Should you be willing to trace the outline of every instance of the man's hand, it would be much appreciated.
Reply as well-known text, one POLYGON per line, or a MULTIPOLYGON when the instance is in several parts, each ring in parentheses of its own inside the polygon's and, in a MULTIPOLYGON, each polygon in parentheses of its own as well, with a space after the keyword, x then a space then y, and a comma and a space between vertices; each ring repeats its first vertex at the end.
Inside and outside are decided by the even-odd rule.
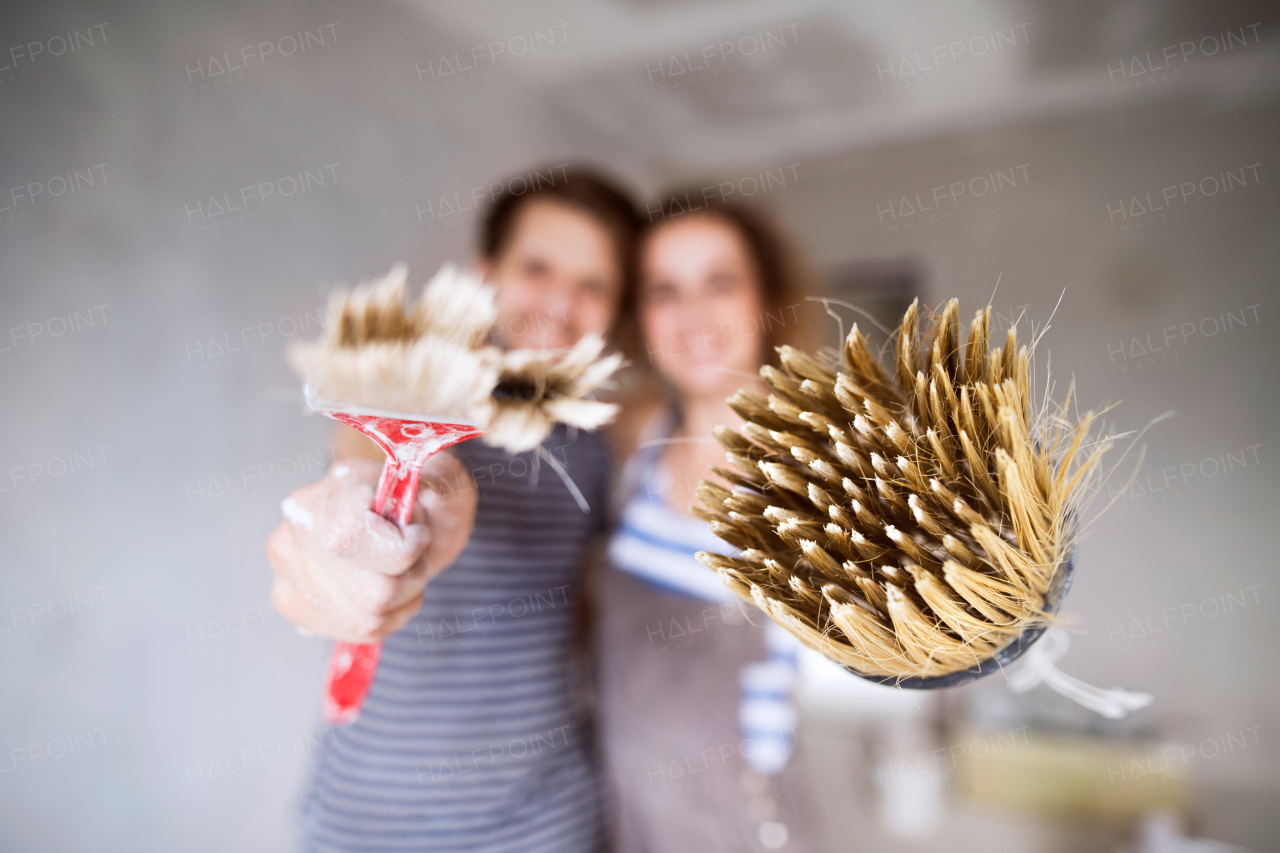
POLYGON ((265 550, 275 572, 271 601, 278 612, 305 631, 351 642, 366 643, 381 639, 401 629, 420 610, 425 584, 451 564, 468 542, 474 521, 478 491, 465 467, 448 453, 437 453, 423 468, 418 502, 414 506, 411 523, 403 530, 370 510, 381 466, 372 460, 352 458, 336 462, 322 480, 293 492, 281 505, 287 519, 269 537, 265 550))

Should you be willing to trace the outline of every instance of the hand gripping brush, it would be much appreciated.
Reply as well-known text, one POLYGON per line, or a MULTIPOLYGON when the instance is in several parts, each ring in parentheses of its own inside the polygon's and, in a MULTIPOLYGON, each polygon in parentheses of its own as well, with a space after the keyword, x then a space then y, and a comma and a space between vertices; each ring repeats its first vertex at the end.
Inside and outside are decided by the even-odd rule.
MULTIPOLYGON (((1061 406, 1042 405, 1034 414, 1028 379, 1028 348, 1018 346, 1016 328, 1009 328, 1003 347, 989 347, 991 307, 978 311, 963 342, 955 299, 922 330, 919 306, 913 302, 892 338, 893 366, 884 369, 855 325, 838 354, 809 355, 790 347, 779 347, 781 369, 766 365, 759 373, 773 392, 766 398, 740 391, 728 401, 745 422, 740 432, 718 426, 716 436, 727 452, 729 467, 712 468, 723 482, 702 481, 695 510, 738 555, 700 552, 698 558, 740 596, 753 602, 801 641, 859 676, 907 688, 926 689, 961 684, 995 671, 1022 654, 1051 624, 1071 578, 1076 518, 1083 500, 1095 490, 1100 458, 1116 437, 1092 435, 1096 415, 1070 419, 1071 394, 1061 406)), ((1104 696, 1076 700, 1110 716, 1149 704, 1150 696, 1088 688, 1104 696)), ((1050 686, 1070 695, 1072 679, 1040 676, 1050 686)), ((1067 636, 1055 628, 1055 650, 1067 636)), ((1033 655, 1042 671, 1050 656, 1033 655)))
MULTIPOLYGON (((486 442, 514 453, 534 449, 563 477, 581 505, 582 498, 557 461, 538 446, 556 421, 591 430, 610 420, 617 407, 585 398, 620 365, 619 355, 600 357, 604 342, 597 336, 586 336, 565 355, 529 350, 503 352, 485 341, 495 319, 493 289, 471 275, 446 266, 433 278, 411 310, 405 307, 406 270, 401 265, 380 281, 332 296, 324 335, 318 341, 293 345, 288 354, 291 365, 305 380, 304 393, 308 406, 364 433, 387 454, 371 509, 401 527, 408 525, 417 496, 420 469, 433 454, 456 443, 482 435, 486 442)), ((382 643, 335 642, 327 674, 325 713, 330 724, 346 724, 356 719, 376 673, 382 643)))

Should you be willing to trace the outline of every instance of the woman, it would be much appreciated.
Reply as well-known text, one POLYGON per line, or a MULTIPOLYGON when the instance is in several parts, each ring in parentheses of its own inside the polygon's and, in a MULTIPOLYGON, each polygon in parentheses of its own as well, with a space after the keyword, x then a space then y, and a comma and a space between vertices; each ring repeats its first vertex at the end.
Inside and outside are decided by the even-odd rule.
MULTIPOLYGON (((562 464, 593 509, 585 516, 561 480, 549 471, 533 480, 534 454, 512 455, 473 440, 437 456, 426 466, 415 521, 402 532, 368 510, 381 462, 357 458, 377 449, 352 431, 340 440, 344 457, 324 480, 296 492, 285 502, 289 518, 272 536, 267 550, 277 576, 272 599, 279 611, 306 631, 356 642, 385 638, 378 674, 358 720, 327 737, 302 805, 302 841, 306 850, 593 851, 602 844, 601 790, 572 664, 585 550, 603 531, 611 460, 601 436, 557 428, 543 444, 562 464)), ((639 218, 629 200, 611 184, 588 173, 572 172, 527 193, 500 197, 485 218, 481 265, 498 294, 497 342, 506 347, 567 347, 587 332, 617 336, 619 305, 629 295, 639 218)))
POLYGON ((757 369, 775 359, 774 346, 801 340, 797 265, 777 234, 749 210, 721 204, 670 218, 651 228, 643 243, 636 310, 646 351, 666 394, 650 418, 622 479, 619 524, 611 539, 600 614, 601 726, 615 798, 615 847, 620 852, 805 850, 792 750, 796 713, 789 696, 795 680, 796 642, 753 607, 739 602, 717 577, 694 559, 696 551, 726 549, 705 524, 687 515, 708 465, 724 465, 724 452, 712 437, 714 426, 742 424, 724 400, 740 387, 763 393, 757 369))

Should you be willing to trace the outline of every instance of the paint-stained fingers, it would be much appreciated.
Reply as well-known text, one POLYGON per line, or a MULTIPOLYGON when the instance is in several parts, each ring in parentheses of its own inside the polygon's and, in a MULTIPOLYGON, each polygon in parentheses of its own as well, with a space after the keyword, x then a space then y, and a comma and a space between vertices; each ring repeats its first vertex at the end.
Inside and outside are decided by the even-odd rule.
POLYGON ((339 610, 331 601, 332 591, 329 584, 321 583, 315 575, 313 563, 292 525, 286 522, 277 527, 268 540, 266 551, 274 573, 272 604, 279 613, 291 622, 309 631, 327 636, 337 636, 338 622, 334 617, 339 610))
POLYGON ((276 610, 292 623, 313 634, 354 643, 368 643, 378 641, 402 629, 422 606, 421 588, 401 603, 380 613, 376 613, 344 608, 327 608, 307 592, 287 580, 277 577, 272 589, 271 600, 276 610))
POLYGON ((415 594, 409 587, 401 591, 399 585, 402 578, 391 579, 399 592, 394 592, 380 600, 376 605, 338 616, 336 620, 337 627, 332 635, 340 639, 364 643, 380 640, 400 630, 416 614, 423 604, 422 590, 426 580, 421 578, 415 594))
POLYGON ((425 587, 434 573, 430 572, 426 560, 420 560, 413 567, 403 574, 395 578, 393 591, 389 597, 381 615, 386 616, 413 601, 421 601, 425 587))
POLYGON ((331 488, 326 497, 316 529, 319 543, 326 551, 352 566, 392 576, 404 573, 419 560, 429 540, 425 510, 415 505, 413 517, 414 522, 402 529, 370 510, 374 495, 374 487, 363 477, 331 477, 331 488))
POLYGON ((266 554, 277 579, 283 579, 294 582, 305 558, 298 536, 291 523, 286 521, 280 524, 269 537, 266 543, 266 554))
POLYGON ((369 458, 361 457, 347 457, 335 460, 326 473, 326 479, 340 483, 363 483, 370 486, 376 486, 384 463, 369 458))
POLYGON ((334 485, 327 477, 302 487, 289 494, 281 503, 282 514, 300 533, 313 532, 316 528, 316 520, 322 516, 323 508, 334 485))
MULTIPOLYGON (((282 513, 294 527, 300 538, 311 539, 323 533, 326 507, 335 492, 342 491, 349 493, 363 485, 366 490, 360 490, 361 495, 367 494, 371 502, 373 488, 377 480, 377 465, 367 460, 336 460, 323 478, 293 491, 281 503, 282 513)), ((351 496, 347 500, 358 501, 357 497, 351 496)))
POLYGON ((394 576, 356 567, 342 566, 323 580, 332 580, 334 589, 331 595, 336 608, 350 611, 369 630, 373 630, 376 622, 414 598, 420 598, 428 579, 425 562, 420 562, 402 574, 394 576))
POLYGON ((301 623, 304 618, 304 602, 300 592, 293 584, 277 576, 273 581, 271 593, 271 603, 275 610, 287 620, 301 627, 307 627, 301 623))
MULTIPOLYGON (((420 590, 418 595, 386 615, 382 617, 380 626, 370 634, 371 638, 381 640, 401 630, 415 616, 422 606, 423 602, 420 590)), ((367 642, 371 640, 363 640, 367 642)))
MULTIPOLYGON (((272 592, 272 603, 281 615, 298 626, 312 633, 353 642, 370 642, 393 633, 405 624, 421 605, 422 593, 428 579, 426 561, 419 559, 398 575, 372 571, 308 542, 316 538, 292 522, 284 522, 274 531, 267 541, 266 552, 275 574, 272 592)), ((395 530, 394 526, 372 513, 366 515, 395 530)))
POLYGON ((271 602, 276 611, 293 624, 313 634, 328 637, 337 637, 341 632, 336 621, 305 592, 292 582, 277 576, 272 587, 271 602))
POLYGON ((401 528, 373 512, 366 510, 356 515, 344 517, 333 529, 340 531, 341 540, 335 548, 334 540, 327 540, 326 545, 330 551, 355 568, 394 577, 405 573, 420 561, 431 537, 426 525, 420 522, 401 528))
POLYGON ((371 460, 345 460, 334 465, 324 479, 291 493, 281 506, 287 520, 270 535, 266 549, 275 574, 271 601, 285 618, 309 632, 352 642, 371 642, 400 630, 421 607, 423 591, 437 564, 442 569, 465 545, 474 518, 475 492, 470 476, 457 460, 447 456, 436 461, 426 472, 426 500, 414 503, 413 523, 402 529, 370 510, 380 466, 371 460), (441 527, 445 548, 436 552, 439 563, 430 563, 423 554, 432 537, 427 524, 441 527))

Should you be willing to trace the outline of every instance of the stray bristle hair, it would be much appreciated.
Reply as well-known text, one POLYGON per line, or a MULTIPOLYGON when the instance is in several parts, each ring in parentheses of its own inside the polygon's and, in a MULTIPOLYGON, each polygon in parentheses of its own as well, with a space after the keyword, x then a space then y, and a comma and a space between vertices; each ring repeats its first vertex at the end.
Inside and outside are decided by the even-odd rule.
POLYGON ((1033 413, 1027 351, 1010 327, 1001 348, 992 349, 991 307, 976 312, 963 341, 958 300, 950 300, 936 316, 912 304, 886 349, 893 354, 888 369, 875 357, 855 325, 839 354, 824 358, 780 348, 782 367, 760 370, 773 393, 766 399, 740 391, 729 403, 746 423, 740 432, 723 427, 716 432, 733 465, 732 490, 704 481, 699 512, 729 544, 752 549, 739 556, 698 554, 737 594, 754 602, 809 646, 859 673, 882 678, 933 677, 968 669, 1001 649, 1029 627, 1051 620, 1044 601, 1052 580, 1072 551, 1076 513, 1094 487, 1099 460, 1113 439, 1093 436, 1094 414, 1070 419, 1071 393, 1064 404, 1033 413), (758 496, 747 513, 739 494, 758 496))

